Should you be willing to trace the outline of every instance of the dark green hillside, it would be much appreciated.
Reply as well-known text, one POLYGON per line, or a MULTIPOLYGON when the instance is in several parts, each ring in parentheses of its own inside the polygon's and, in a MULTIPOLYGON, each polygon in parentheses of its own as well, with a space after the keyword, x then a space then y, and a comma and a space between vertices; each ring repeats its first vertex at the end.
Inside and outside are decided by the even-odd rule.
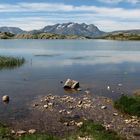
POLYGON ((126 33, 116 33, 112 34, 108 34, 98 38, 102 39, 115 40, 140 40, 140 34, 136 34, 126 33))

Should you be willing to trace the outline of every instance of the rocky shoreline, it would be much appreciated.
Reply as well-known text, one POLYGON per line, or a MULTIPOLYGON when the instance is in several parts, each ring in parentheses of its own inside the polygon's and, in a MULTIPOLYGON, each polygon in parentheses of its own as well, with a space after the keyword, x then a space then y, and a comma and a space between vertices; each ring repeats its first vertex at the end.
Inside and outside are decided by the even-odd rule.
POLYGON ((97 122, 101 124, 108 130, 112 130, 116 132, 120 135, 127 138, 129 140, 139 140, 140 138, 140 121, 139 117, 126 115, 119 112, 113 107, 113 101, 110 99, 103 97, 98 97, 92 96, 88 93, 86 93, 78 97, 74 97, 66 95, 62 96, 54 96, 50 94, 50 95, 36 99, 37 100, 33 101, 30 107, 31 113, 27 119, 28 120, 21 121, 17 123, 14 127, 15 131, 20 130, 18 129, 27 131, 30 129, 34 129, 38 132, 46 132, 49 134, 58 136, 62 136, 68 135, 72 133, 82 126, 84 120, 91 120, 95 122, 97 122))

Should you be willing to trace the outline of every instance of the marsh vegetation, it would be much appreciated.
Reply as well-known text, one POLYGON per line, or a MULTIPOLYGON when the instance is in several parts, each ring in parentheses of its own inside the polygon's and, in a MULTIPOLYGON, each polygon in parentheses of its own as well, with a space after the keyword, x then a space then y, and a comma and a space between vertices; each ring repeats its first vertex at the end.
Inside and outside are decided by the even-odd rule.
POLYGON ((0 69, 8 68, 12 68, 20 66, 25 62, 25 59, 24 58, 16 57, 10 57, 4 56, 0 56, 0 69))

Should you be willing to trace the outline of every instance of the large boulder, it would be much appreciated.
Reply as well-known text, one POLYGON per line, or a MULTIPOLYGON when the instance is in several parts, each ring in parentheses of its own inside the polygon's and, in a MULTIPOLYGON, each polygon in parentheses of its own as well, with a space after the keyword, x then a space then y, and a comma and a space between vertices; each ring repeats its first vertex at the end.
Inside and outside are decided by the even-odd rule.
POLYGON ((79 88, 79 82, 74 80, 68 79, 67 79, 64 85, 64 88, 68 88, 73 89, 79 88))

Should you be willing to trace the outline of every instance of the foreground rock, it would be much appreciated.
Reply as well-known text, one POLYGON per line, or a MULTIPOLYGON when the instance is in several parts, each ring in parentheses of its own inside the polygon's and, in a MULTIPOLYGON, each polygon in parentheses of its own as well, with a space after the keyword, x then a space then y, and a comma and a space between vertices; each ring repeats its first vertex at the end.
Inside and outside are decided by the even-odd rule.
POLYGON ((64 88, 68 88, 75 89, 79 88, 79 82, 74 80, 68 79, 67 80, 64 85, 64 88))

